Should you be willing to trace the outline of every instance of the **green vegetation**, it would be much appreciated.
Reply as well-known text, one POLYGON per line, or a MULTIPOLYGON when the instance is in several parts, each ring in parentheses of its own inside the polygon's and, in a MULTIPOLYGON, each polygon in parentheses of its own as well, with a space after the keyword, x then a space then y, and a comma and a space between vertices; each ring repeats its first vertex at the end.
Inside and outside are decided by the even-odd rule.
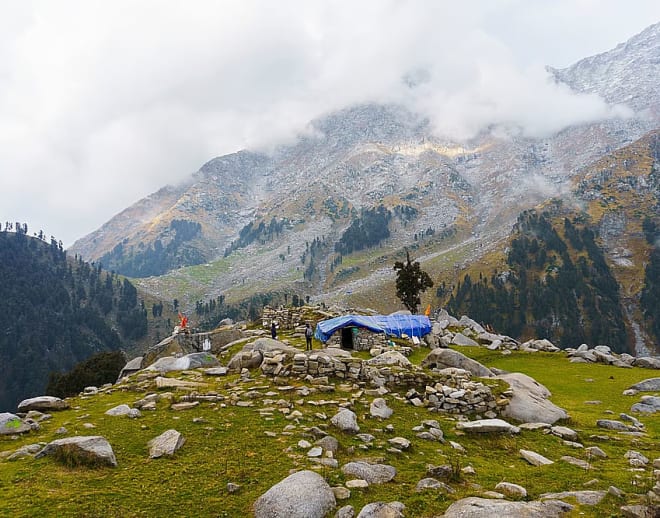
POLYGON ((606 344, 618 352, 628 351, 628 340, 619 293, 619 284, 613 276, 602 252, 595 239, 594 232, 577 218, 572 221, 567 217, 563 217, 563 238, 553 223, 551 213, 532 210, 521 213, 519 217, 507 257, 509 271, 493 273, 490 279, 480 274, 479 279, 474 281, 467 273, 451 295, 446 306, 452 314, 466 314, 478 321, 489 324, 502 333, 518 338, 547 338, 560 347, 573 347, 585 342, 592 344, 606 344))
POLYGON ((276 238, 285 230, 291 227, 290 221, 286 218, 279 220, 273 217, 268 225, 263 221, 257 222, 250 222, 241 229, 239 233, 239 238, 231 243, 224 252, 224 256, 226 257, 236 250, 246 247, 254 242, 258 242, 263 245, 267 242, 271 241, 276 238))
POLYGON ((197 237, 201 231, 201 223, 185 220, 172 220, 167 230, 150 244, 139 243, 137 250, 133 247, 127 248, 128 238, 116 245, 111 252, 106 253, 101 259, 101 263, 109 269, 130 277, 146 277, 160 275, 176 268, 204 263, 206 259, 200 250, 185 244, 197 237))
POLYGON ((382 241, 390 236, 390 232, 388 226, 393 214, 381 204, 380 206, 368 209, 362 209, 359 217, 355 218, 350 225, 343 233, 340 239, 335 245, 335 251, 340 254, 347 255, 353 252, 378 245, 382 241))
POLYGON ((138 302, 136 290, 129 281, 121 279, 113 273, 102 272, 100 265, 89 264, 78 258, 68 258, 60 243, 53 238, 50 244, 21 232, 0 232, 0 296, 6 321, 0 334, 0 363, 3 367, 3 375, 0 381, 0 411, 13 409, 20 400, 43 393, 50 373, 67 370, 96 352, 120 350, 129 340, 141 338, 146 332, 146 309, 138 302))
MULTIPOLYGON (((625 492, 627 502, 645 502, 644 495, 653 484, 649 470, 641 474, 631 470, 623 454, 632 448, 651 458, 657 457, 657 438, 660 433, 660 419, 656 416, 643 417, 648 435, 638 438, 597 429, 596 419, 611 418, 628 411, 637 398, 622 396, 623 390, 643 379, 655 376, 654 370, 622 369, 601 364, 570 364, 564 354, 514 352, 507 356, 480 348, 461 348, 462 352, 489 366, 527 373, 552 390, 554 402, 567 409, 572 418, 566 425, 576 430, 584 446, 598 445, 607 453, 608 459, 592 459, 555 436, 537 431, 524 431, 518 436, 470 436, 456 431, 454 418, 407 404, 402 392, 384 396, 395 414, 385 421, 368 417, 371 398, 360 394, 359 388, 337 382, 336 393, 315 393, 303 398, 293 391, 280 391, 270 378, 260 377, 255 370, 252 381, 240 383, 237 376, 200 379, 192 374, 174 373, 169 375, 209 384, 207 390, 226 396, 236 391, 272 392, 304 416, 292 419, 278 409, 263 417, 260 396, 251 408, 205 402, 190 411, 173 411, 166 399, 159 402, 156 412, 145 411, 140 419, 106 416, 103 412, 121 403, 131 404, 153 390, 146 382, 133 381, 91 398, 74 398, 71 410, 54 413, 52 419, 43 422, 41 430, 14 440, 0 437, 0 451, 12 451, 31 442, 56 440, 55 429, 65 425, 71 435, 103 435, 112 445, 118 461, 118 468, 69 466, 50 458, 0 461, 0 484, 5 512, 16 515, 63 516, 249 516, 252 503, 270 487, 288 475, 290 469, 317 469, 331 485, 343 484, 348 478, 338 469, 316 466, 296 444, 311 426, 324 427, 341 442, 337 458, 340 465, 359 458, 379 459, 396 467, 398 473, 393 482, 363 490, 353 489, 347 502, 358 510, 368 502, 398 500, 406 504, 408 516, 428 517, 439 515, 454 501, 467 496, 477 496, 504 480, 525 486, 532 500, 544 493, 580 489, 593 478, 599 481, 589 488, 606 490, 612 484, 625 492), (336 431, 318 413, 331 417, 338 410, 337 400, 351 400, 362 431, 377 437, 368 449, 357 437, 336 431), (453 465, 454 478, 448 482, 457 492, 449 495, 430 491, 415 493, 415 484, 425 476, 428 463, 453 465), (171 427, 181 432, 187 441, 174 458, 148 459, 147 442, 171 427), (411 429, 426 419, 438 419, 447 440, 458 442, 467 450, 464 454, 446 444, 418 439, 411 429), (536 451, 556 461, 553 465, 537 468, 526 463, 518 454, 519 448, 536 451), (403 453, 389 452, 387 440, 396 435, 411 439, 412 449, 403 453), (589 471, 558 460, 564 454, 590 461, 589 471), (242 485, 236 494, 227 493, 226 484, 230 482, 242 485), (471 465, 477 474, 468 476, 460 469, 471 465), (595 437, 605 435, 617 436, 607 442, 595 437), (91 422, 97 427, 91 432, 82 426, 91 422), (393 425, 393 435, 384 431, 385 424, 393 425), (25 499, 26 494, 39 494, 39 498, 25 499), (281 433, 290 426, 291 435, 281 433)), ((608 495, 598 506, 577 506, 571 516, 618 516, 620 501, 608 495)), ((302 338, 287 336, 293 346, 303 348, 302 338)), ((421 348, 413 357, 416 363, 423 355, 421 348)), ((175 401, 183 397, 186 392, 174 392, 175 401)), ((291 380, 295 387, 304 383, 291 380)))
POLYGON ((45 392, 46 394, 62 398, 72 396, 82 392, 85 387, 92 386, 101 386, 107 383, 114 383, 117 379, 126 362, 126 357, 122 351, 100 352, 81 362, 68 372, 64 373, 51 373, 45 392))
POLYGON ((421 269, 419 262, 411 262, 409 252, 405 252, 407 260, 405 264, 399 261, 395 262, 394 268, 397 272, 396 283, 396 295, 401 300, 405 307, 413 313, 416 313, 419 305, 421 303, 420 294, 433 286, 433 282, 428 274, 421 269))

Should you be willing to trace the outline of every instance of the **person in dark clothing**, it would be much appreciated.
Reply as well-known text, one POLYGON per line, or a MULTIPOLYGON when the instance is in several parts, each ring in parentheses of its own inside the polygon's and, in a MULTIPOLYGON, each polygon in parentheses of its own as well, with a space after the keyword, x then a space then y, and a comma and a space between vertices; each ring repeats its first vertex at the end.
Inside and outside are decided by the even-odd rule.
POLYGON ((276 322, 274 321, 272 321, 271 326, 271 335, 272 339, 276 339, 277 337, 277 331, 276 322))
POLYGON ((305 331, 306 345, 306 350, 312 351, 312 343, 313 331, 311 326, 308 322, 306 325, 305 331))

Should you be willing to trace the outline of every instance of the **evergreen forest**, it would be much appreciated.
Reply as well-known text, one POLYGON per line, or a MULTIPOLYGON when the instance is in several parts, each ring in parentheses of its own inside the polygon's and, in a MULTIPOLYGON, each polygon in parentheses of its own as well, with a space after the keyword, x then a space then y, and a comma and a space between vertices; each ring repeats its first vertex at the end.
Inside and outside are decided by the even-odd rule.
POLYGON ((0 379, 0 411, 11 411, 21 399, 43 394, 51 373, 65 371, 96 353, 120 350, 129 340, 137 340, 147 333, 146 310, 138 300, 136 288, 127 280, 119 278, 116 274, 102 271, 101 266, 88 263, 79 258, 69 258, 60 243, 52 237, 50 243, 36 237, 29 237, 23 227, 15 232, 0 232, 0 299, 5 320, 0 338, 0 363, 3 368, 3 375, 0 379))
POLYGON ((507 253, 508 271, 493 273, 489 278, 480 273, 478 280, 466 275, 453 291, 447 303, 449 312, 456 315, 465 314, 482 323, 490 325, 497 331, 519 339, 546 338, 561 348, 576 347, 583 343, 608 345, 616 352, 629 352, 628 336, 621 307, 619 287, 596 240, 593 230, 578 216, 571 219, 566 217, 558 225, 548 212, 529 210, 520 215, 514 228, 514 235, 507 253))

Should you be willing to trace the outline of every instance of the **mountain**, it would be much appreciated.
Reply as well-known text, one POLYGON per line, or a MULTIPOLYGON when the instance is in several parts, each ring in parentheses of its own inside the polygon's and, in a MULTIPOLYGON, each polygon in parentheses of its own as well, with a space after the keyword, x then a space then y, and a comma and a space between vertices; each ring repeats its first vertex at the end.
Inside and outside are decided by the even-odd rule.
MULTIPOLYGON (((311 122, 309 130, 294 143, 267 154, 245 151, 212 159, 180 186, 164 188, 122 212, 98 230, 76 242, 70 251, 131 277, 140 288, 162 300, 178 299, 189 312, 201 300, 222 298, 234 304, 257 294, 287 293, 296 297, 373 307, 383 312, 401 308, 392 287, 394 262, 405 257, 405 249, 411 250, 433 277, 455 286, 470 266, 507 246, 509 232, 520 213, 556 197, 575 198, 574 187, 588 166, 617 149, 628 146, 659 126, 656 79, 659 75, 657 24, 611 51, 581 61, 564 70, 550 70, 554 78, 580 93, 597 93, 612 103, 627 103, 633 115, 573 126, 545 138, 529 138, 495 127, 463 143, 435 137, 428 121, 400 106, 372 104, 349 107, 311 122)), ((639 313, 633 310, 627 326, 639 325, 639 313)))
POLYGON ((98 352, 124 349, 145 335, 147 330, 146 311, 139 306, 136 288, 128 281, 77 258, 71 259, 55 239, 48 243, 27 235, 27 227, 17 226, 17 232, 0 232, 0 294, 5 322, 0 338, 0 361, 3 367, 3 375, 0 379, 0 410, 12 410, 21 399, 42 394, 46 386, 50 373, 69 369, 75 364, 98 352))

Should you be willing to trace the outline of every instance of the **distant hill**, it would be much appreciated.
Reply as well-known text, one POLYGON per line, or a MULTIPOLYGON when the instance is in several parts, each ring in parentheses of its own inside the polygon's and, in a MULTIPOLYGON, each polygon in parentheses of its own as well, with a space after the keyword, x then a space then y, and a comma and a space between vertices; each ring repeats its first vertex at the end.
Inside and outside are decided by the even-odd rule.
POLYGON ((69 258, 60 244, 54 240, 49 243, 27 235, 25 227, 19 226, 17 232, 0 232, 0 304, 4 321, 0 335, 0 361, 3 371, 0 381, 0 411, 13 410, 17 402, 25 398, 43 394, 50 372, 67 370, 77 363, 98 352, 124 349, 145 336, 147 332, 146 309, 139 303, 137 289, 127 280, 101 270, 100 266, 90 264, 79 258, 69 258))

